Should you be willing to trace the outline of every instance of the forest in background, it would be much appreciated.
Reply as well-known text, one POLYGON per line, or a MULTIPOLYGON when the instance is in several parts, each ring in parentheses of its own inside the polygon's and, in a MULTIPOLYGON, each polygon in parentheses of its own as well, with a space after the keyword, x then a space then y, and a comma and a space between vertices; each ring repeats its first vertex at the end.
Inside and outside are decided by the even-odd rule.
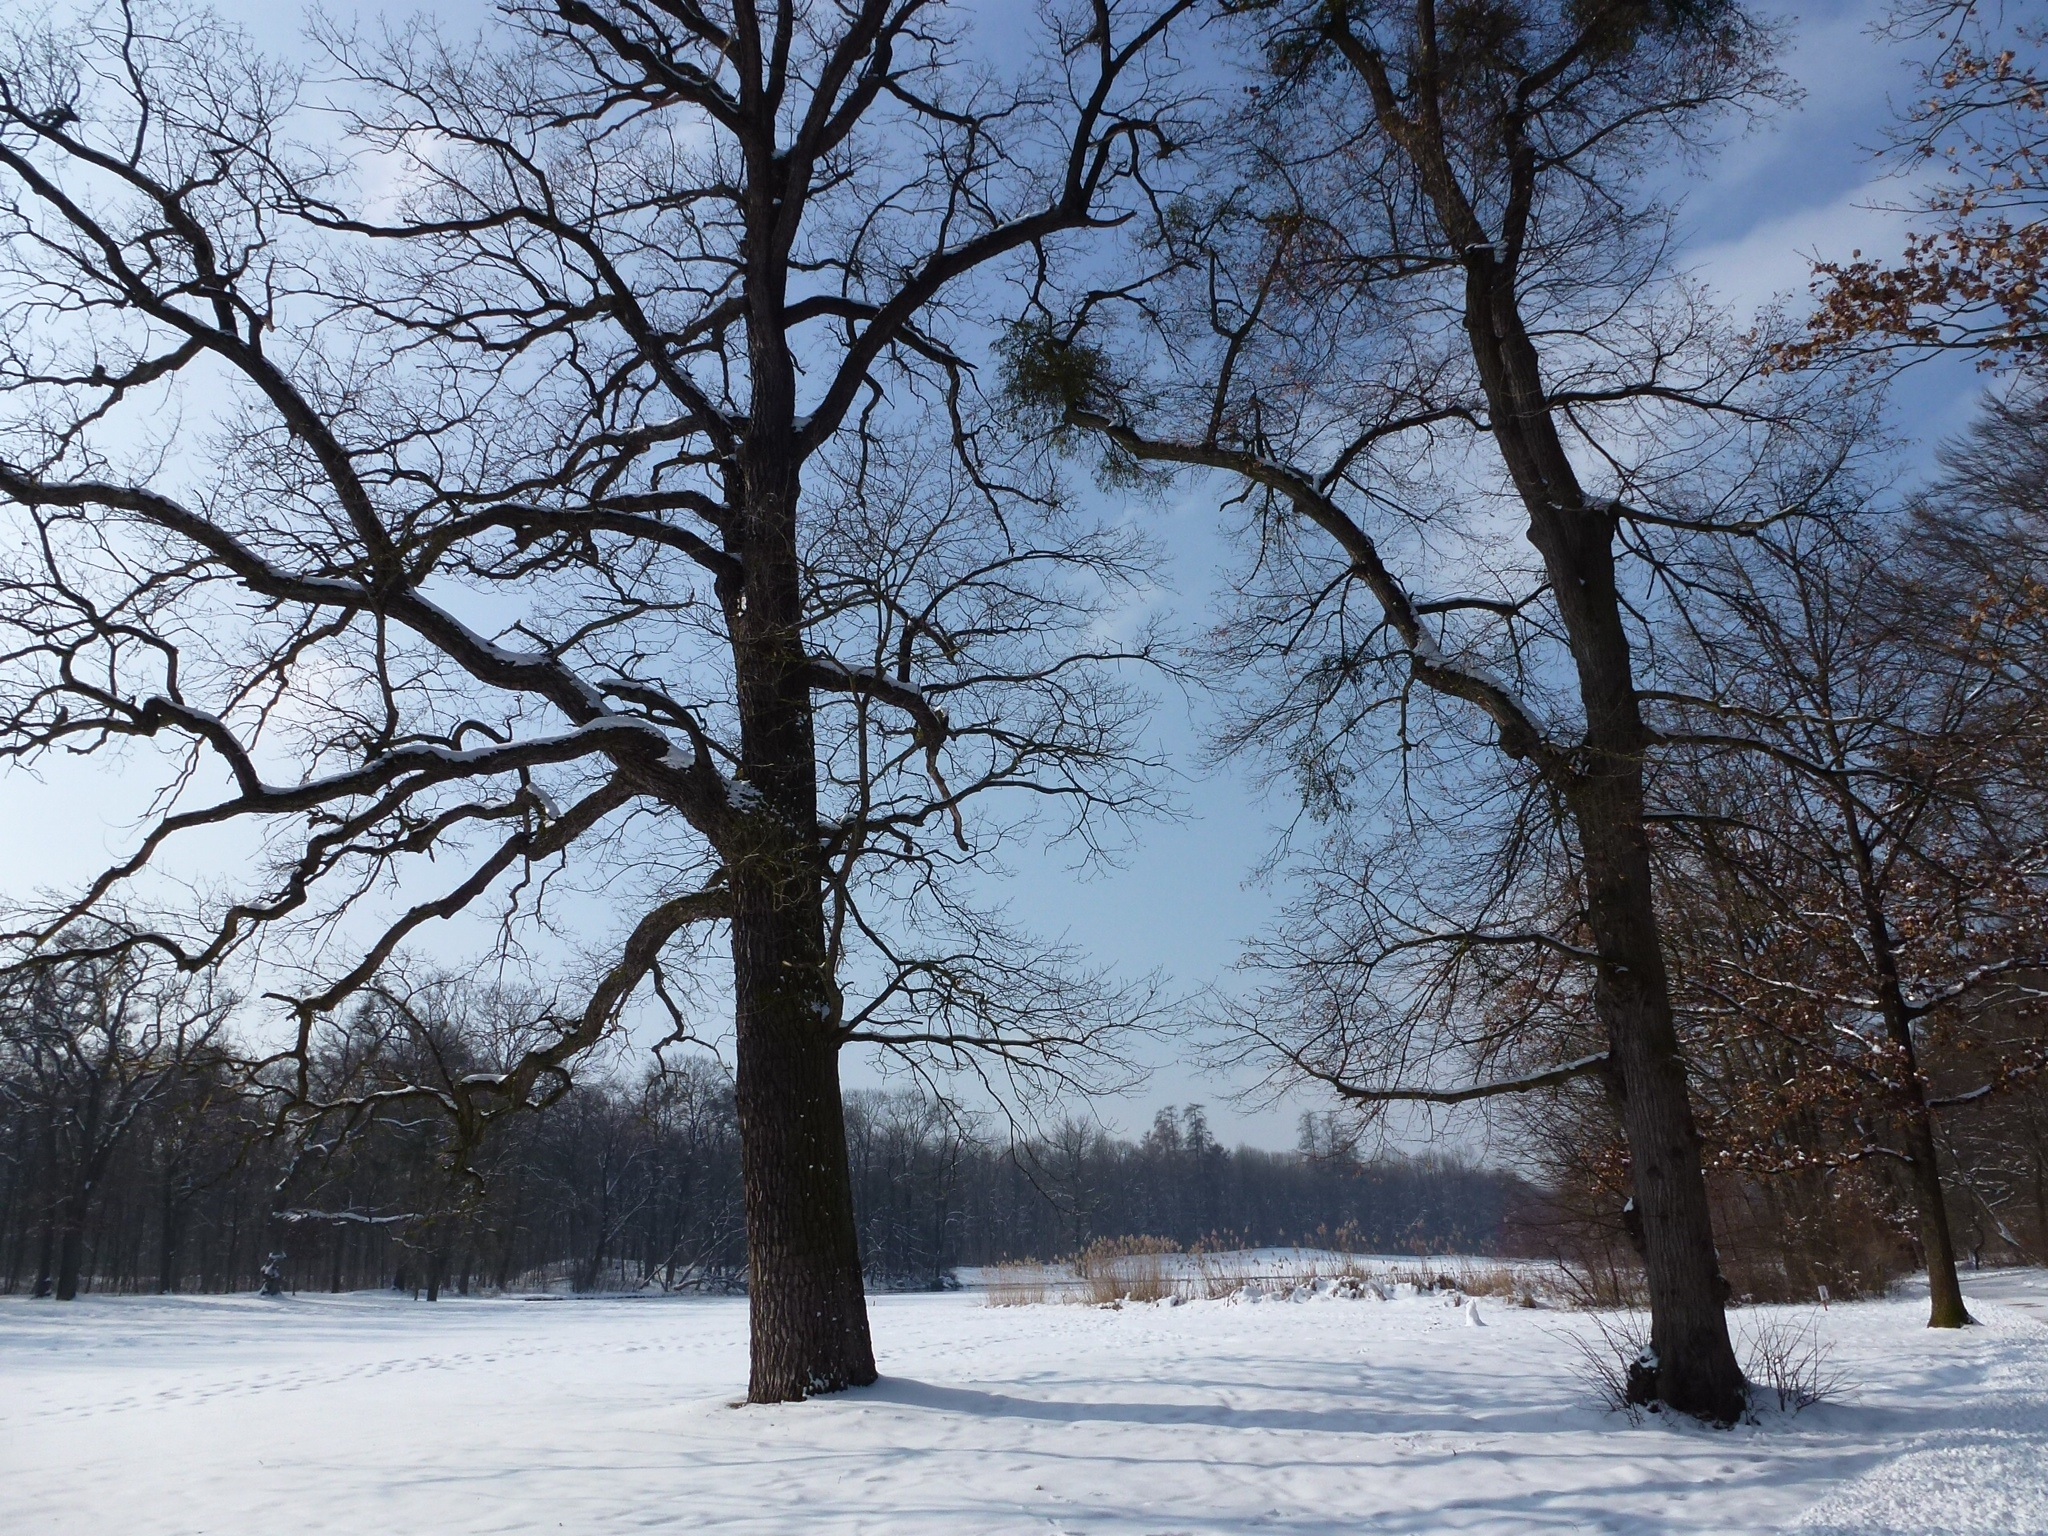
MULTIPOLYGON (((290 1290, 394 1289, 425 1296, 528 1291, 745 1291, 748 1273, 739 1128, 731 1079, 713 1057, 694 1053, 576 1081, 546 1107, 486 1125, 466 1141, 459 1120, 411 1096, 420 1081, 453 1084, 489 1067, 508 1000, 452 980, 362 1007, 319 1067, 322 1090, 353 1109, 312 1129, 272 1120, 279 1101, 226 1031, 224 1001, 206 988, 169 986, 119 964, 0 999, 0 1295, 254 1290, 273 1253, 290 1290)), ((1343 1113, 1304 1114, 1294 1151, 1219 1145, 1200 1105, 1164 1109, 1135 1141, 1070 1114, 1029 1126, 967 1114, 915 1088, 847 1095, 847 1139, 865 1280, 872 1289, 946 1288, 958 1267, 1073 1256, 1100 1242, 1145 1238, 1185 1249, 1305 1245, 1364 1253, 1505 1255, 1561 1260, 1589 1300, 1632 1301, 1641 1286, 1618 1184, 1626 1163, 1612 1120, 1584 1096, 1526 1098, 1496 1129, 1526 1161, 1518 1174, 1450 1154, 1397 1155, 1343 1113)), ((1863 1155, 1824 1122, 1789 1042, 1702 1033, 1695 1079, 1722 1261, 1737 1301, 1876 1295, 1923 1263, 1910 1172, 1898 1159, 1863 1155)), ((2035 1076, 1944 1110, 1943 1171, 1956 1250, 1971 1264, 2048 1261, 2048 1094, 2035 1076)), ((1952 1048, 1947 1071, 1987 1076, 1997 1062, 1952 1048)))
MULTIPOLYGON (((68 1078, 81 1097, 63 1102, 0 1049, 0 1293, 250 1291, 274 1252, 289 1290, 396 1288, 430 1297, 491 1291, 745 1290, 747 1270, 738 1127, 730 1080, 702 1056, 629 1080, 580 1083, 547 1109, 501 1126, 454 1171, 441 1116, 385 1116, 325 1143, 266 1137, 258 1100, 237 1091, 223 1059, 168 1069, 128 1060, 113 1075, 68 1078), (76 1139, 86 1127, 100 1129, 99 1145, 76 1139)), ((849 1094, 846 1116, 864 1266, 871 1288, 948 1288, 955 1268, 1075 1253, 1098 1241, 1142 1234, 1188 1248, 1306 1243, 1380 1253, 1497 1252, 1510 1211, 1529 1204, 1524 1180, 1444 1156, 1361 1158, 1343 1145, 1282 1152, 1218 1145, 1199 1106, 1162 1110, 1141 1140, 1118 1139, 1093 1122, 1068 1117, 1034 1135, 973 1123, 915 1090, 849 1094)))

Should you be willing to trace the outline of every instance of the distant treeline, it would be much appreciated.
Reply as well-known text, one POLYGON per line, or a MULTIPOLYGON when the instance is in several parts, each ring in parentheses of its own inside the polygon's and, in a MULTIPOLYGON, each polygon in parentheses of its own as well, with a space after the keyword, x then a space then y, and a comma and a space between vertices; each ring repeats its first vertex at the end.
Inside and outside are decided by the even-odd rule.
MULTIPOLYGON (((730 1084, 714 1066, 696 1061, 628 1083, 580 1083, 549 1108, 506 1118, 454 1169, 445 1118, 427 1108, 381 1114, 315 1135, 267 1135, 260 1102, 239 1086, 226 1053, 188 1052, 180 1063, 117 1051, 32 1061, 17 1040, 0 1061, 0 1292, 250 1290, 273 1252, 291 1289, 493 1289, 744 1288, 746 1264, 737 1121, 730 1084)), ((876 1287, 944 1286, 955 1267, 1074 1252, 1099 1238, 1146 1234, 1183 1244, 1324 1242, 1377 1251, 1492 1252, 1509 1208, 1527 1192, 1516 1178, 1442 1158, 1361 1161, 1342 1147, 1276 1152, 1218 1145, 1197 1106, 1161 1112, 1142 1140, 1122 1140, 1077 1119, 1030 1137, 977 1131, 916 1092, 850 1094, 847 1121, 865 1263, 876 1287)))

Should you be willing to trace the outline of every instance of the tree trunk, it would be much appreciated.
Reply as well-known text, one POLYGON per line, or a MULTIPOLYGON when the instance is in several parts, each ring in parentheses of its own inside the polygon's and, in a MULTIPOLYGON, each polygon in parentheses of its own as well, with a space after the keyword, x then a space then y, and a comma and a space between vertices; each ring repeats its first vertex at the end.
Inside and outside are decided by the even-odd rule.
MULTIPOLYGON (((751 1355, 750 1402, 792 1401, 877 1380, 866 1310, 838 1067, 840 1000, 825 939, 824 870, 819 852, 816 755, 796 532, 799 489, 793 438, 759 430, 749 439, 738 547, 746 570, 744 598, 729 608, 744 762, 742 823, 726 847, 736 1012, 736 1094, 748 1239, 751 1355)), ((781 337, 763 326, 755 335, 756 422, 793 419, 793 376, 781 337)))
POLYGON ((159 1294, 171 1294, 176 1288, 177 1276, 175 1268, 179 1244, 182 1213, 180 1202, 172 1195, 166 1194, 161 1204, 157 1270, 157 1290, 159 1294))
POLYGON ((56 1250, 57 1214, 54 1208, 46 1208, 41 1224, 37 1277, 32 1292, 33 1299, 45 1299, 51 1296, 54 1285, 53 1269, 56 1250))
POLYGON ((1860 817, 1844 786, 1837 784, 1838 799, 1856 870, 1865 925, 1887 1037, 1901 1061, 1901 1092, 1912 1179, 1930 1288, 1930 1328, 1958 1328, 1973 1324, 1962 1297, 1937 1158, 1925 1081, 1920 1072, 1910 1013, 1902 985, 1896 943, 1885 910, 1874 857, 1860 817))
POLYGON ((1536 349, 1521 321, 1512 270, 1497 263, 1492 246, 1467 241, 1466 323, 1499 449, 1529 517, 1528 540, 1542 556, 1570 642, 1586 723, 1585 744, 1559 782, 1576 826, 1584 862, 1588 923, 1597 953, 1595 1004, 1608 1033, 1613 1079, 1621 1100, 1650 1301, 1654 1362, 1642 1362, 1644 1389, 1674 1409, 1717 1423, 1734 1423, 1746 1406, 1747 1388, 1729 1338, 1724 1310, 1728 1291, 1715 1247, 1700 1148, 1678 1045, 1655 903, 1645 819, 1644 760, 1650 738, 1641 717, 1615 573, 1613 515, 1588 501, 1552 418, 1536 349))
POLYGON ((74 1300, 78 1292, 82 1260, 83 1229, 86 1200, 81 1194, 74 1193, 66 1196, 59 1208, 57 1239, 57 1266, 55 1280, 55 1299, 62 1301, 74 1300))
POLYGON ((2036 1255, 2044 1261, 2048 1261, 2048 1145, 2036 1130, 2034 1137, 2033 1189, 2036 1218, 2036 1255))
POLYGON ((1900 1045, 1905 1055, 1907 1080, 1905 1118, 1911 1172, 1930 1293, 1929 1328, 1961 1328, 1975 1324, 1961 1293, 1955 1250, 1940 1175, 1932 1120, 1909 1029, 1901 1020, 1892 1030, 1895 1045, 1900 1045))
POLYGON ((877 1379, 865 1305, 833 1025, 837 1015, 824 995, 822 970, 792 964, 792 957, 820 953, 819 934, 801 932, 801 920, 753 880, 736 877, 733 939, 738 1016, 736 1088, 748 1237, 751 1351, 750 1402, 788 1401, 871 1383, 877 1379))
POLYGON ((1914 1101, 1908 1109, 1908 1128, 1911 1145, 1911 1165, 1930 1289, 1929 1328, 1959 1328, 1972 1325, 1975 1320, 1968 1311, 1960 1287, 1954 1243, 1949 1224, 1929 1112, 1919 1091, 1916 1075, 1914 1101))
POLYGON ((1646 1386, 1667 1406, 1717 1423, 1734 1422, 1746 1404, 1746 1385, 1728 1335, 1724 1311, 1729 1289, 1718 1265, 1698 1139, 1673 1022, 1659 934, 1649 903, 1649 859, 1638 830, 1631 869, 1614 870, 1591 849, 1605 839, 1589 835, 1582 819, 1592 920, 1600 957, 1595 1001, 1607 1031, 1629 1154, 1633 1195, 1650 1303, 1652 1364, 1646 1361, 1646 1386))

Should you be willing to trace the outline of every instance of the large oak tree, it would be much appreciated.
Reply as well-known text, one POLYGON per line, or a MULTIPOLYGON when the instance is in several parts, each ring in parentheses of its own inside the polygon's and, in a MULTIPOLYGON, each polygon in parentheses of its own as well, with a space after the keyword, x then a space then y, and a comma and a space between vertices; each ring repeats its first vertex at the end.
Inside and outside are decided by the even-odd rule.
POLYGON ((64 31, 19 33, 0 52, 0 253, 10 318, 0 359, 0 495, 8 519, 0 751, 31 761, 147 738, 159 750, 161 813, 129 854, 74 896, 11 925, 27 966, 145 945, 190 970, 259 959, 294 1036, 263 1069, 309 1116, 330 1112, 308 1072, 314 1034, 434 925, 470 914, 502 964, 579 944, 594 957, 496 1070, 382 1092, 474 1119, 549 1100, 636 992, 668 1002, 686 1033, 702 924, 726 935, 749 1236, 755 1401, 791 1399, 874 1380, 846 1159, 839 1054, 865 1041, 923 1069, 1068 1073, 1132 1008, 1073 961, 968 909, 964 882, 1038 806, 1078 831, 1150 801, 1125 666, 1149 650, 1116 615, 1143 579, 1139 541, 1073 512, 1006 451, 970 361, 1016 279, 1056 267, 1065 245, 1141 205, 1154 157, 1172 146, 1161 39, 1186 0, 1146 10, 1095 0, 1011 29, 1002 58, 933 1, 512 0, 478 42, 450 42, 425 22, 366 39, 325 28, 331 111, 302 113, 299 82, 196 13, 124 10, 64 31), (150 876, 202 829, 252 826, 261 850, 182 913, 150 876))

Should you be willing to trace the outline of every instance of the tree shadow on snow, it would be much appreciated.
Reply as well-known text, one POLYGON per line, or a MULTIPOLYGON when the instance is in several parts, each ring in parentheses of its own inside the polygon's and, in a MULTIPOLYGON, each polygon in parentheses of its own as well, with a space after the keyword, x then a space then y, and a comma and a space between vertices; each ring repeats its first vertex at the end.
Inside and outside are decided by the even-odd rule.
POLYGON ((1511 1434, 1555 1431, 1559 1417, 1554 1405, 1505 1408, 1478 1417, 1453 1407, 1429 1408, 1416 1403, 1393 1410, 1364 1408, 1240 1408, 1221 1403, 1051 1399, 1022 1397, 975 1388, 943 1385, 887 1375, 863 1393, 865 1400, 986 1418, 1020 1418, 1052 1423, 1096 1422, 1296 1431, 1349 1435, 1373 1435, 1461 1432, 1511 1434))

